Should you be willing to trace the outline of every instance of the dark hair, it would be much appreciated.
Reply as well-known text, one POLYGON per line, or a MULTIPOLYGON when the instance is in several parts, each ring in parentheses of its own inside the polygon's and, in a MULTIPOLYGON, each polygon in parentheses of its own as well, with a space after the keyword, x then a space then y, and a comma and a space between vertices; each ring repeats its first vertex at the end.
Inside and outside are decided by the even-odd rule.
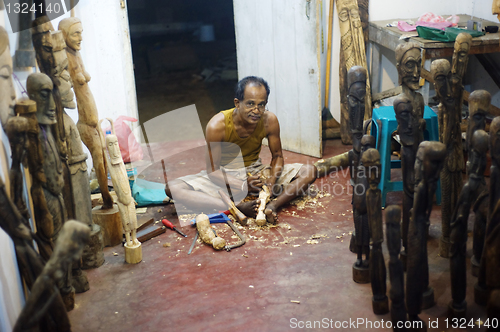
POLYGON ((236 86, 235 91, 235 98, 241 101, 244 100, 244 93, 245 89, 248 84, 253 84, 259 86, 264 86, 268 98, 270 93, 270 89, 268 83, 262 78, 254 76, 247 76, 239 81, 236 86))

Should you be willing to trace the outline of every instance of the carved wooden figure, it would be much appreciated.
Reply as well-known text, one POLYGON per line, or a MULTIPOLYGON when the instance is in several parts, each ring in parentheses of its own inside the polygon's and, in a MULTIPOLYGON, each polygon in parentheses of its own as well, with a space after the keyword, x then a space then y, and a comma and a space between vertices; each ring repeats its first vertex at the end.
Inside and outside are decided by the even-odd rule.
POLYGON ((353 196, 352 200, 353 206, 353 215, 355 230, 353 234, 357 256, 357 260, 353 266, 353 280, 359 283, 369 283, 369 237, 368 222, 366 214, 366 205, 364 199, 364 193, 357 195, 355 190, 358 185, 358 180, 357 176, 361 155, 361 141, 363 134, 363 122, 365 111, 366 79, 366 69, 360 66, 355 66, 350 69, 347 76, 348 80, 349 93, 348 97, 351 131, 353 143, 353 148, 349 153, 349 164, 351 176, 351 183, 353 187, 353 196), (363 261, 362 256, 364 252, 367 258, 363 261))
POLYGON ((12 79, 13 67, 12 59, 10 54, 9 39, 6 30, 0 25, 0 121, 3 128, 5 127, 9 118, 14 116, 14 108, 16 96, 12 79))
MULTIPOLYGON (((396 65, 398 72, 399 83, 402 88, 402 95, 405 95, 409 99, 412 106, 412 111, 414 126, 413 130, 414 138, 414 145, 415 154, 419 145, 423 140, 423 133, 425 129, 426 122, 423 118, 425 104, 422 95, 417 91, 420 87, 419 83, 421 72, 421 63, 422 63, 420 47, 416 43, 410 42, 406 42, 398 45, 395 51, 396 59, 396 65)), ((403 210, 403 220, 405 220, 405 213, 403 210)))
MULTIPOLYGON (((473 238, 473 255, 471 259, 471 270, 473 276, 477 276, 478 272, 484 244, 485 233, 487 218, 487 202, 489 198, 488 189, 483 179, 477 195, 473 196, 473 210, 475 214, 473 238)), ((472 138, 474 133, 478 130, 484 130, 486 125, 486 117, 491 101, 491 94, 485 90, 476 90, 471 93, 469 97, 469 119, 467 128, 466 145, 468 153, 470 158, 472 147, 472 138)), ((467 163, 467 171, 469 171, 470 160, 467 163)))
POLYGON ((88 84, 91 77, 86 71, 79 51, 81 49, 82 35, 83 28, 81 22, 78 18, 72 17, 61 20, 59 24, 59 30, 62 30, 66 41, 66 49, 69 66, 68 67, 71 78, 73 82, 73 87, 78 106, 78 111, 79 117, 77 126, 82 140, 92 155, 93 162, 103 199, 103 209, 110 209, 113 205, 113 201, 109 193, 107 182, 107 172, 103 154, 103 147, 99 138, 99 134, 97 126, 98 120, 98 113, 94 98, 88 84))
MULTIPOLYGON (((345 88, 345 76, 342 74, 344 70, 348 71, 355 66, 360 66, 366 69, 367 67, 365 47, 365 41, 360 16, 360 12, 357 0, 341 0, 336 2, 338 14, 341 37, 341 49, 340 66, 341 80, 339 84, 341 95, 345 95, 345 90, 349 89, 350 83, 345 88)), ((349 123, 352 119, 349 116, 348 110, 341 104, 341 136, 343 144, 350 144, 349 123)), ((372 110, 371 105, 371 91, 368 79, 366 82, 366 96, 363 101, 365 102, 365 110, 364 115, 365 119, 370 119, 372 110)))
MULTIPOLYGON (((28 220, 23 217, 7 194, 4 184, 0 176, 0 207, 0 226, 9 236, 13 242, 20 274, 29 290, 31 290, 35 281, 42 271, 44 266, 44 262, 40 255, 33 248, 33 234, 28 224, 28 220)), ((63 301, 58 292, 51 302, 46 306, 47 312, 44 314, 40 313, 37 325, 40 331, 47 332, 51 331, 61 332, 70 330, 70 324, 63 301)))
POLYGON ((492 122, 490 126, 490 152, 492 164, 490 170, 490 183, 489 187, 490 195, 489 203, 488 220, 486 228, 484 248, 482 254, 478 279, 475 285, 475 303, 482 305, 486 305, 488 301, 490 291, 494 289, 500 289, 500 284, 498 276, 500 275, 500 117, 496 117, 492 122))
POLYGON ((486 167, 486 155, 488 148, 488 134, 482 130, 476 130, 472 138, 472 143, 469 152, 468 170, 469 178, 463 187, 452 218, 451 228, 450 273, 451 277, 452 297, 453 299, 449 306, 451 315, 455 317, 465 317, 467 306, 465 299, 466 293, 466 264, 467 228, 469 213, 472 204, 482 188, 481 185, 484 181, 483 173, 486 167))
POLYGON ((401 212, 401 208, 395 205, 391 205, 385 209, 387 247, 390 255, 389 266, 389 273, 391 285, 390 292, 391 306, 390 310, 393 329, 395 332, 405 331, 405 328, 397 328, 397 322, 406 322, 407 316, 405 304, 404 283, 404 271, 403 264, 398 257, 401 250, 401 233, 400 228, 401 212))
MULTIPOLYGON (((46 182, 42 184, 43 193, 47 206, 51 218, 41 219, 36 219, 37 227, 37 233, 47 253, 52 253, 54 246, 54 242, 57 238, 62 227, 67 218, 62 191, 64 186, 63 167, 59 154, 56 141, 49 126, 56 123, 55 105, 52 93, 53 85, 52 81, 47 75, 40 73, 35 73, 28 76, 27 83, 27 90, 29 98, 36 102, 37 108, 36 118, 40 127, 39 140, 41 143, 43 154, 43 168, 46 178, 46 182)), ((71 284, 71 275, 68 271, 63 281, 59 286, 62 296, 69 311, 74 307, 74 289, 71 284)), ((40 209, 35 205, 35 210, 40 209)), ((47 260, 51 257, 43 257, 47 260)))
POLYGON ((45 313, 48 308, 47 303, 50 303, 60 295, 54 286, 59 283, 72 263, 74 261, 80 258, 85 244, 88 240, 90 229, 84 224, 74 220, 70 220, 65 223, 57 240, 53 254, 32 286, 30 295, 27 300, 25 305, 19 316, 14 329, 15 332, 25 331, 38 325, 38 321, 45 313))
MULTIPOLYGON (((102 142, 102 146, 106 146, 109 153, 105 154, 107 166, 109 171, 115 192, 117 196, 117 203, 119 210, 126 239, 125 248, 125 258, 127 262, 132 264, 139 263, 142 259, 142 247, 136 236, 137 222, 134 199, 132 198, 130 186, 124 163, 120 151, 117 137, 114 130, 114 124, 112 119, 107 118, 111 125, 112 133, 105 136, 101 129, 100 132, 102 142)), ((100 129, 103 119, 97 123, 100 129)))
POLYGON ((32 23, 32 37, 33 43, 36 53, 37 62, 41 72, 49 76, 53 83, 53 87, 52 92, 55 105, 55 123, 49 127, 56 141, 63 171, 64 182, 67 184, 63 187, 63 197, 67 213, 70 218, 75 218, 75 209, 73 197, 72 182, 71 183, 69 168, 67 162, 67 151, 63 117, 63 109, 60 90, 61 85, 59 80, 56 76, 57 60, 54 54, 53 48, 61 48, 61 39, 53 38, 54 29, 47 16, 39 16, 32 23))
POLYGON ((431 65, 431 74, 434 79, 434 86, 437 94, 440 100, 438 118, 440 134, 440 141, 444 143, 447 147, 448 153, 447 159, 444 165, 441 177, 442 199, 442 235, 440 243, 440 257, 449 257, 450 239, 449 241, 451 216, 455 208, 462 185, 462 172, 464 169, 464 163, 460 122, 461 122, 463 86, 462 82, 467 67, 468 59, 468 55, 472 39, 471 35, 466 33, 462 33, 457 36, 454 46, 454 50, 451 68, 448 61, 443 59, 434 61, 431 65))
MULTIPOLYGON (((88 246, 85 247, 81 264, 81 268, 93 268, 101 266, 104 262, 103 245, 100 227, 92 222, 92 207, 89 198, 91 193, 87 168, 87 155, 83 150, 83 144, 76 125, 65 109, 75 109, 76 105, 72 89, 72 82, 68 70, 68 61, 66 51, 66 46, 62 31, 51 32, 51 37, 53 46, 52 50, 55 66, 52 70, 53 77, 59 81, 59 90, 63 109, 62 116, 64 123, 64 135, 66 144, 69 170, 70 176, 75 219, 88 225, 91 229, 91 234, 88 246)), ((78 276, 81 281, 77 283, 73 278, 77 293, 88 289, 88 283, 81 270, 78 268, 73 270, 73 277, 78 276)))
POLYGON ((411 210, 413 206, 415 179, 415 174, 414 176, 416 152, 415 146, 418 140, 417 133, 419 132, 418 127, 418 117, 414 116, 413 109, 413 105, 406 94, 400 94, 394 101, 394 108, 398 125, 398 131, 401 142, 401 163, 404 195, 403 198, 403 211, 402 228, 403 250, 401 253, 401 259, 405 267, 406 261, 408 240, 407 237, 411 210))
POLYGON ((413 209, 408 232, 408 245, 407 268, 406 291, 406 303, 410 321, 420 321, 418 316, 422 308, 428 308, 429 304, 434 304, 433 290, 428 285, 427 234, 427 229, 429 222, 429 218, 432 208, 433 199, 439 176, 446 154, 446 149, 443 143, 437 142, 425 141, 421 143, 417 152, 417 159, 415 165, 415 170, 416 180, 419 180, 416 185, 413 209))
POLYGON ((362 153, 362 163, 365 168, 365 174, 368 178, 369 184, 369 188, 366 192, 366 200, 367 212, 372 243, 372 248, 370 252, 370 277, 373 296, 372 301, 373 312, 378 315, 388 313, 389 309, 388 299, 386 293, 386 268, 382 250, 383 236, 382 214, 381 191, 378 187, 380 180, 381 165, 379 152, 373 147, 362 153))

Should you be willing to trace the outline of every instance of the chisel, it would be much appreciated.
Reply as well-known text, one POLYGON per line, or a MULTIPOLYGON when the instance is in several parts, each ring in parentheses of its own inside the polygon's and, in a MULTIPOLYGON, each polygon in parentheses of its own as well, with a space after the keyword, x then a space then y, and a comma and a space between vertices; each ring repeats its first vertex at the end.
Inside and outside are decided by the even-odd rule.
POLYGON ((175 231, 181 235, 185 237, 187 237, 187 235, 186 235, 176 228, 171 222, 166 219, 162 219, 162 224, 168 228, 169 228, 175 231))

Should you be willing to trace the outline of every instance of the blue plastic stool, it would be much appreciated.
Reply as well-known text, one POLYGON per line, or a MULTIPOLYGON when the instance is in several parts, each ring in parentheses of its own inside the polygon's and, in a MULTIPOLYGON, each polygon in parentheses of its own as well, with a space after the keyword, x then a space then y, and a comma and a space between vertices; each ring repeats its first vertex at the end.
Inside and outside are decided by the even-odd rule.
MULTIPOLYGON (((385 207, 386 201, 386 195, 388 192, 403 191, 403 181, 391 181, 391 169, 396 168, 401 168, 401 160, 391 160, 391 143, 392 133, 396 130, 398 125, 396 120, 394 108, 391 106, 384 106, 379 108, 373 109, 372 118, 371 135, 376 138, 376 147, 380 153, 381 161, 381 179, 379 187, 382 193, 382 206, 385 207)), ((424 109, 424 118, 426 121, 426 129, 424 133, 424 140, 435 141, 439 141, 438 121, 437 116, 427 105, 424 109)), ((441 203, 441 189, 440 182, 438 182, 436 192, 436 201, 438 205, 441 203)))

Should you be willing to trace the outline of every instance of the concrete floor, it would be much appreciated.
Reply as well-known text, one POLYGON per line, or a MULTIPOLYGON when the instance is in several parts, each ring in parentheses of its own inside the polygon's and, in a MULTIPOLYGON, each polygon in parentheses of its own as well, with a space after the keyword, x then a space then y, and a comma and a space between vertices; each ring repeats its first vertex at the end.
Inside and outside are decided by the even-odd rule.
MULTIPOLYGON (((251 227, 240 228, 247 239, 246 244, 229 252, 223 251, 217 252, 205 245, 198 243, 190 256, 187 252, 195 234, 195 229, 187 226, 180 229, 188 235, 186 239, 171 230, 143 244, 143 261, 136 265, 125 264, 123 246, 105 248, 105 264, 99 268, 87 271, 91 290, 76 297, 76 307, 69 315, 74 331, 283 331, 319 320, 334 331, 336 323, 362 320, 372 322, 373 326, 363 324, 357 327, 339 328, 335 330, 388 331, 392 329, 377 327, 391 319, 389 314, 376 316, 371 309, 371 288, 369 284, 357 284, 352 281, 352 266, 356 257, 347 249, 353 227, 349 175, 336 173, 316 180, 315 184, 321 191, 317 198, 304 205, 290 205, 279 213, 280 222, 277 227, 251 227), (307 243, 314 238, 318 243, 307 243)), ((430 283, 435 292, 436 305, 422 312, 420 317, 426 322, 438 320, 438 328, 428 330, 442 331, 482 331, 478 328, 453 329, 446 327, 447 305, 451 299, 449 261, 438 256, 438 240, 440 236, 440 208, 435 206, 431 215, 430 239, 428 243, 430 283)), ((473 300, 473 285, 476 279, 470 275, 470 263, 468 260, 467 323, 471 318, 485 320, 485 308, 477 306, 473 300)), ((146 215, 159 219, 165 216, 177 226, 180 222, 173 214, 173 205, 149 207, 146 215)), ((163 150, 173 163, 182 161, 175 159, 175 154, 189 146, 197 146, 200 142, 185 142, 177 145, 155 145, 152 149, 163 150)), ((351 147, 342 145, 339 140, 325 141, 324 154, 325 158, 347 151, 351 147)), ((159 162, 141 172, 146 179, 161 182, 163 178, 159 162)), ((285 151, 285 162, 314 163, 317 159, 285 151)), ((216 224, 215 228, 230 243, 237 242, 226 225, 216 224)), ((388 204, 401 204, 403 198, 399 192, 388 195, 388 204)), ((184 162, 177 175, 189 174, 197 171, 184 162)), ((269 162, 270 154, 264 146, 261 156, 264 162, 269 162)), ((471 255, 471 240, 467 255, 471 255)), ((384 247, 387 262, 388 254, 384 247)))

